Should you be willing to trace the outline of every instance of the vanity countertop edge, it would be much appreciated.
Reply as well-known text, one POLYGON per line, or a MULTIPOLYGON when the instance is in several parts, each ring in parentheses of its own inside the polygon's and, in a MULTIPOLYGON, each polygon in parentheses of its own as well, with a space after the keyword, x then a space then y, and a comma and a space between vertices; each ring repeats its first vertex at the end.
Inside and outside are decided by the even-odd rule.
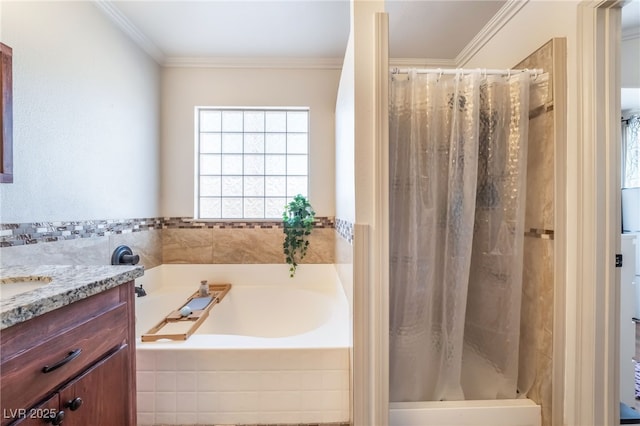
POLYGON ((39 265, 37 266, 16 266, 0 267, 0 277, 27 276, 47 276, 52 278, 51 282, 45 286, 0 301, 0 330, 7 328, 70 304, 136 279, 144 274, 144 266, 118 265, 39 265))

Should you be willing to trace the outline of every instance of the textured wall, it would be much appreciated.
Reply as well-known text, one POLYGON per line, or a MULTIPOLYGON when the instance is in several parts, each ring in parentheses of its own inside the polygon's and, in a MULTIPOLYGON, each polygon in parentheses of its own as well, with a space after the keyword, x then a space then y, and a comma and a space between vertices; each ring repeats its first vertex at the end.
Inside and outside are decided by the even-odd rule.
POLYGON ((159 215, 159 131, 160 73, 158 65, 132 42, 102 14, 92 2, 2 2, 1 41, 13 48, 13 89, 14 183, 0 185, 0 217, 2 222, 23 222, 131 217, 151 217, 159 215))

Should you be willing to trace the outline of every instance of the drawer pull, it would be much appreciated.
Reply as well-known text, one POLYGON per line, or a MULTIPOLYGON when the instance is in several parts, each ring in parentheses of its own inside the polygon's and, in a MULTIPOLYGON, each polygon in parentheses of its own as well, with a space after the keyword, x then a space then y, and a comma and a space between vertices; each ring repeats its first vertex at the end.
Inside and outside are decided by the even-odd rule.
POLYGON ((83 349, 79 348, 77 349, 72 351, 63 359, 59 361, 51 366, 45 366, 42 368, 42 372, 45 373, 49 373, 61 367, 76 358, 81 354, 82 350, 83 349))
POLYGON ((60 410, 56 414, 51 416, 47 421, 47 423, 51 423, 53 425, 58 425, 62 424, 64 419, 65 415, 64 411, 60 410))
POLYGON ((77 397, 72 400, 68 401, 66 405, 71 411, 75 411, 75 410, 79 409, 83 402, 83 400, 79 397, 77 397))

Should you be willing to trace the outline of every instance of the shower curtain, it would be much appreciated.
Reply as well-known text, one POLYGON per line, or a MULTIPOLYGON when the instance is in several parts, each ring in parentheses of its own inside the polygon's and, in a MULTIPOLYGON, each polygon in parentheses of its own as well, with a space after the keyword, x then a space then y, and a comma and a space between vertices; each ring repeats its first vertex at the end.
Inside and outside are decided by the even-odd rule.
POLYGON ((390 401, 411 401, 516 398, 523 245, 529 91, 529 73, 519 73, 513 76, 486 76, 479 72, 461 71, 454 75, 418 74, 415 70, 405 75, 392 75, 390 88, 390 401))

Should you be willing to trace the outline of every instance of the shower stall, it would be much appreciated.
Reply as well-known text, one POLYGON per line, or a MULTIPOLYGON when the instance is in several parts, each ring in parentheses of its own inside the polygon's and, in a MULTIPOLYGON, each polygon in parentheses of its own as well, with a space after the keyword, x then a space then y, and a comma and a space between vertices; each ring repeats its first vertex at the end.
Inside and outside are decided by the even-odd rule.
POLYGON ((519 357, 527 161, 527 143, 531 91, 543 70, 445 70, 394 69, 391 73, 389 87, 389 365, 390 424, 403 426, 431 424, 446 425, 540 425, 540 407, 525 398, 533 382, 530 371, 518 367, 519 357))

